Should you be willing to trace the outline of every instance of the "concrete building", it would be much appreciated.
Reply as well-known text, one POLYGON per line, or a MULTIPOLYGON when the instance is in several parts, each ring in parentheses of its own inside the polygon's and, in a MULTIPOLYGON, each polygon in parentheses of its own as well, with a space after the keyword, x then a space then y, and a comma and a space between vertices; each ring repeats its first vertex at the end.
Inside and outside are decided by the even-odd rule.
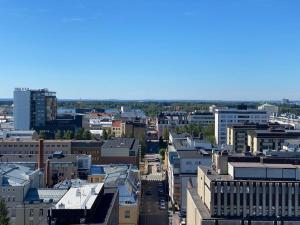
MULTIPOLYGON (((0 143, 0 154, 20 154, 29 155, 38 154, 39 146, 39 141, 37 140, 1 140, 0 143)), ((46 155, 52 154, 57 151, 62 151, 64 155, 71 154, 71 140, 45 140, 44 143, 44 151, 46 155)))
POLYGON ((277 106, 265 103, 265 104, 258 106, 258 110, 267 111, 268 115, 271 116, 275 114, 278 114, 279 110, 279 107, 277 106))
POLYGON ((273 128, 266 130, 253 130, 248 132, 248 143, 249 149, 252 153, 263 152, 263 150, 265 150, 272 149, 277 150, 281 149, 285 140, 292 139, 296 139, 300 137, 300 131, 293 130, 275 129, 271 129, 273 128))
POLYGON ((183 212, 187 211, 186 210, 186 192, 188 183, 196 183, 197 169, 199 165, 211 166, 212 162, 210 153, 212 146, 208 146, 207 143, 204 145, 199 141, 198 145, 195 145, 194 140, 191 140, 189 137, 184 139, 173 139, 173 144, 168 146, 167 157, 166 156, 168 174, 169 194, 172 203, 174 207, 179 209, 183 212), (210 147, 210 151, 206 151, 204 147, 210 147))
POLYGON ((208 127, 210 125, 214 125, 215 120, 214 115, 214 113, 207 111, 194 110, 196 111, 189 113, 188 117, 187 117, 189 125, 190 124, 195 124, 199 125, 203 127, 208 127))
POLYGON ((125 137, 129 138, 133 138, 137 139, 141 142, 145 140, 146 138, 146 124, 142 123, 136 122, 127 121, 122 123, 124 126, 124 133, 125 137))
POLYGON ((253 130, 267 130, 271 128, 282 128, 281 125, 268 123, 269 124, 261 124, 248 123, 244 124, 240 124, 232 125, 228 126, 227 131, 227 145, 231 146, 231 150, 236 153, 243 153, 249 150, 248 143, 248 132, 252 131, 253 130))
POLYGON ((0 139, 5 140, 34 140, 39 138, 37 137, 39 137, 37 132, 33 130, 28 130, 24 131, 18 130, 14 130, 12 131, 3 131, 2 135, 1 135, 0 139))
POLYGON ((38 188, 44 186, 44 177, 43 173, 39 170, 33 170, 28 167, 23 166, 14 164, 6 164, 0 163, 0 195, 4 200, 8 210, 11 224, 16 225, 25 225, 30 224, 35 225, 38 223, 30 223, 33 219, 32 216, 28 215, 30 208, 25 208, 24 203, 25 197, 31 188, 38 188))
POLYGON ((141 155, 141 147, 138 140, 131 138, 114 138, 116 139, 107 140, 103 145, 101 149, 101 153, 100 164, 132 164, 138 166, 139 166, 140 159, 141 155))
POLYGON ((68 191, 60 200, 55 206, 49 209, 48 213, 49 225, 66 225, 73 224, 106 225, 118 225, 119 212, 118 201, 118 192, 115 190, 106 191, 103 183, 96 183, 92 184, 86 184, 79 187, 71 187, 68 191))
POLYGON ((237 124, 252 123, 266 124, 268 121, 268 115, 266 111, 255 110, 231 109, 216 109, 215 112, 215 132, 216 144, 226 144, 227 138, 227 128, 231 125, 237 124))
POLYGON ((57 107, 56 92, 51 92, 46 89, 33 90, 21 88, 16 88, 14 91, 14 121, 16 130, 29 130, 34 129, 38 127, 44 127, 47 123, 56 119, 57 107))
POLYGON ((134 169, 132 165, 96 165, 92 166, 90 175, 88 177, 88 181, 92 183, 95 182, 104 182, 105 188, 117 188, 119 192, 119 225, 139 225, 139 214, 141 195, 141 183, 139 170, 134 169))
POLYGON ((223 162, 226 168, 227 172, 221 169, 218 171, 203 167, 199 167, 197 185, 199 186, 188 189, 187 200, 187 224, 192 225, 205 225, 248 224, 259 225, 284 224, 293 225, 300 224, 299 213, 299 165, 285 164, 279 164, 252 162, 226 162, 226 155, 223 162))

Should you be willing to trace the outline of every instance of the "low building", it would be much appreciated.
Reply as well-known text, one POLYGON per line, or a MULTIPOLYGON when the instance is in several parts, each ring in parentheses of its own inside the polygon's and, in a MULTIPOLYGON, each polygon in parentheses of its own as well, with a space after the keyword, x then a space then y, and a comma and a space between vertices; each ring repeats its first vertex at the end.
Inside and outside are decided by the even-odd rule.
POLYGON ((223 225, 230 224, 234 225, 243 224, 261 225, 272 224, 284 224, 293 225, 300 224, 299 213, 299 180, 300 169, 299 165, 252 162, 229 162, 224 164, 228 172, 221 170, 217 171, 210 168, 200 167, 198 169, 197 186, 188 189, 187 200, 187 224, 192 225, 223 225))
POLYGON ((107 192, 104 187, 104 183, 96 183, 94 184, 86 184, 79 187, 71 187, 68 191, 60 200, 55 206, 49 209, 48 213, 49 225, 64 225, 75 224, 108 225, 119 225, 118 217, 119 219, 118 194, 117 190, 111 190, 107 192))
POLYGON ((131 138, 116 138, 114 139, 108 140, 108 141, 104 143, 101 149, 100 165, 101 164, 132 164, 138 166, 139 166, 140 159, 141 155, 141 148, 138 140, 131 138))
POLYGON ((80 154, 91 155, 93 164, 99 164, 100 162, 101 152, 101 148, 103 144, 103 142, 102 141, 88 140, 72 140, 71 143, 71 154, 75 154, 76 155, 80 154))
POLYGON ((300 138, 300 131, 293 130, 275 129, 270 129, 266 130, 253 130, 248 132, 248 143, 249 149, 252 153, 263 152, 263 150, 272 149, 278 150, 282 148, 284 141, 290 139, 295 139, 300 138))
POLYGON ((125 134, 125 126, 124 122, 123 124, 121 120, 113 120, 112 123, 111 132, 114 137, 119 137, 119 138, 124 136, 125 134))
POLYGON ((135 169, 132 165, 96 165, 91 167, 91 172, 88 178, 88 181, 93 183, 96 182, 104 182, 105 188, 117 188, 119 192, 119 225, 128 225, 126 224, 135 225, 139 225, 139 213, 141 197, 141 183, 139 170, 135 169))
POLYGON ((8 210, 8 215, 10 219, 11 224, 16 225, 27 225, 31 224, 35 225, 38 224, 29 222, 34 220, 33 219, 30 213, 31 209, 30 207, 24 210, 24 206, 25 196, 27 195, 31 188, 38 188, 44 186, 44 177, 43 173, 39 170, 33 170, 30 168, 25 166, 13 164, 6 164, 0 163, 0 196, 4 199, 6 206, 8 210))
MULTIPOLYGON (((27 155, 38 154, 39 146, 39 140, 4 140, 0 141, 0 154, 20 154, 27 155)), ((71 140, 44 140, 44 150, 45 154, 52 154, 57 151, 62 151, 64 155, 65 154, 71 154, 71 140)))
POLYGON ((273 123, 278 123, 284 125, 289 125, 294 127, 294 129, 300 129, 300 117, 294 114, 288 113, 285 113, 281 114, 277 114, 271 115, 269 121, 273 123))
POLYGON ((269 116, 271 116, 278 113, 279 111, 279 107, 277 106, 265 103, 265 104, 258 106, 258 110, 267 111, 269 116))
POLYGON ((137 139, 141 142, 145 140, 146 138, 146 125, 143 123, 127 121, 123 123, 124 125, 125 132, 124 133, 125 137, 129 138, 133 138, 137 139))

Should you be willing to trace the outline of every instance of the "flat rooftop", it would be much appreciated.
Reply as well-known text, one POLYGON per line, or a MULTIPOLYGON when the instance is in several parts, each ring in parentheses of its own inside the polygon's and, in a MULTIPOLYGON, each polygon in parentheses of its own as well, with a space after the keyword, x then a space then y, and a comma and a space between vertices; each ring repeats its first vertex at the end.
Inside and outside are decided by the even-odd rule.
POLYGON ((0 163, 0 175, 2 178, 0 181, 0 186, 22 186, 31 181, 29 176, 35 172, 35 171, 28 167, 14 164, 11 163, 3 164, 0 163))
POLYGON ((55 206, 55 209, 91 209, 98 195, 101 191, 103 189, 104 185, 103 183, 96 183, 94 184, 85 184, 77 188, 73 187, 71 187, 68 191, 62 198, 55 206))
POLYGON ((138 148, 138 141, 133 138, 117 138, 109 140, 103 144, 102 148, 126 148, 133 149, 138 148))

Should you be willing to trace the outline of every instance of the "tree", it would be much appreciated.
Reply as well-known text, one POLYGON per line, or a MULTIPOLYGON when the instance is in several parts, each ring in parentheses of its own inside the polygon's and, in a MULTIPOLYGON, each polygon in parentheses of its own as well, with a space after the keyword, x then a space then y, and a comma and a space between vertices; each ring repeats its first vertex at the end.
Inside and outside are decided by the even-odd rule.
POLYGON ((55 134, 55 139, 62 139, 63 137, 63 132, 62 134, 61 130, 57 130, 57 132, 55 134))
POLYGON ((108 139, 108 134, 106 130, 104 128, 102 135, 103 139, 106 140, 108 139))
POLYGON ((3 225, 9 225, 9 222, 8 211, 5 204, 4 200, 1 197, 0 200, 0 224, 3 225))
POLYGON ((86 140, 91 140, 92 138, 92 136, 89 130, 85 130, 83 133, 83 139, 86 140))
POLYGON ((74 138, 74 133, 72 131, 68 130, 65 132, 64 133, 63 139, 65 139, 69 140, 74 138))
POLYGON ((47 137, 46 132, 42 130, 42 131, 39 132, 39 138, 42 139, 47 139, 47 137))
POLYGON ((166 149, 162 148, 163 149, 160 149, 159 153, 161 156, 163 161, 165 159, 165 155, 166 149))
POLYGON ((164 140, 169 140, 169 130, 166 128, 164 128, 163 131, 163 135, 162 135, 164 140))
POLYGON ((83 128, 79 128, 76 132, 75 135, 75 139, 78 140, 82 140, 83 138, 84 129, 83 128))

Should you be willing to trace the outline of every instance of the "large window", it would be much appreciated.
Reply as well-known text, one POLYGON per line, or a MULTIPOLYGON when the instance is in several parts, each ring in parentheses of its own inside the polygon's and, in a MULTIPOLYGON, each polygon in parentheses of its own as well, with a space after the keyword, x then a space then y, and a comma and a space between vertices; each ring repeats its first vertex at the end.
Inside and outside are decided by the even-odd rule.
POLYGON ((128 218, 126 219, 130 218, 130 212, 131 211, 127 210, 125 212, 125 218, 128 218))

